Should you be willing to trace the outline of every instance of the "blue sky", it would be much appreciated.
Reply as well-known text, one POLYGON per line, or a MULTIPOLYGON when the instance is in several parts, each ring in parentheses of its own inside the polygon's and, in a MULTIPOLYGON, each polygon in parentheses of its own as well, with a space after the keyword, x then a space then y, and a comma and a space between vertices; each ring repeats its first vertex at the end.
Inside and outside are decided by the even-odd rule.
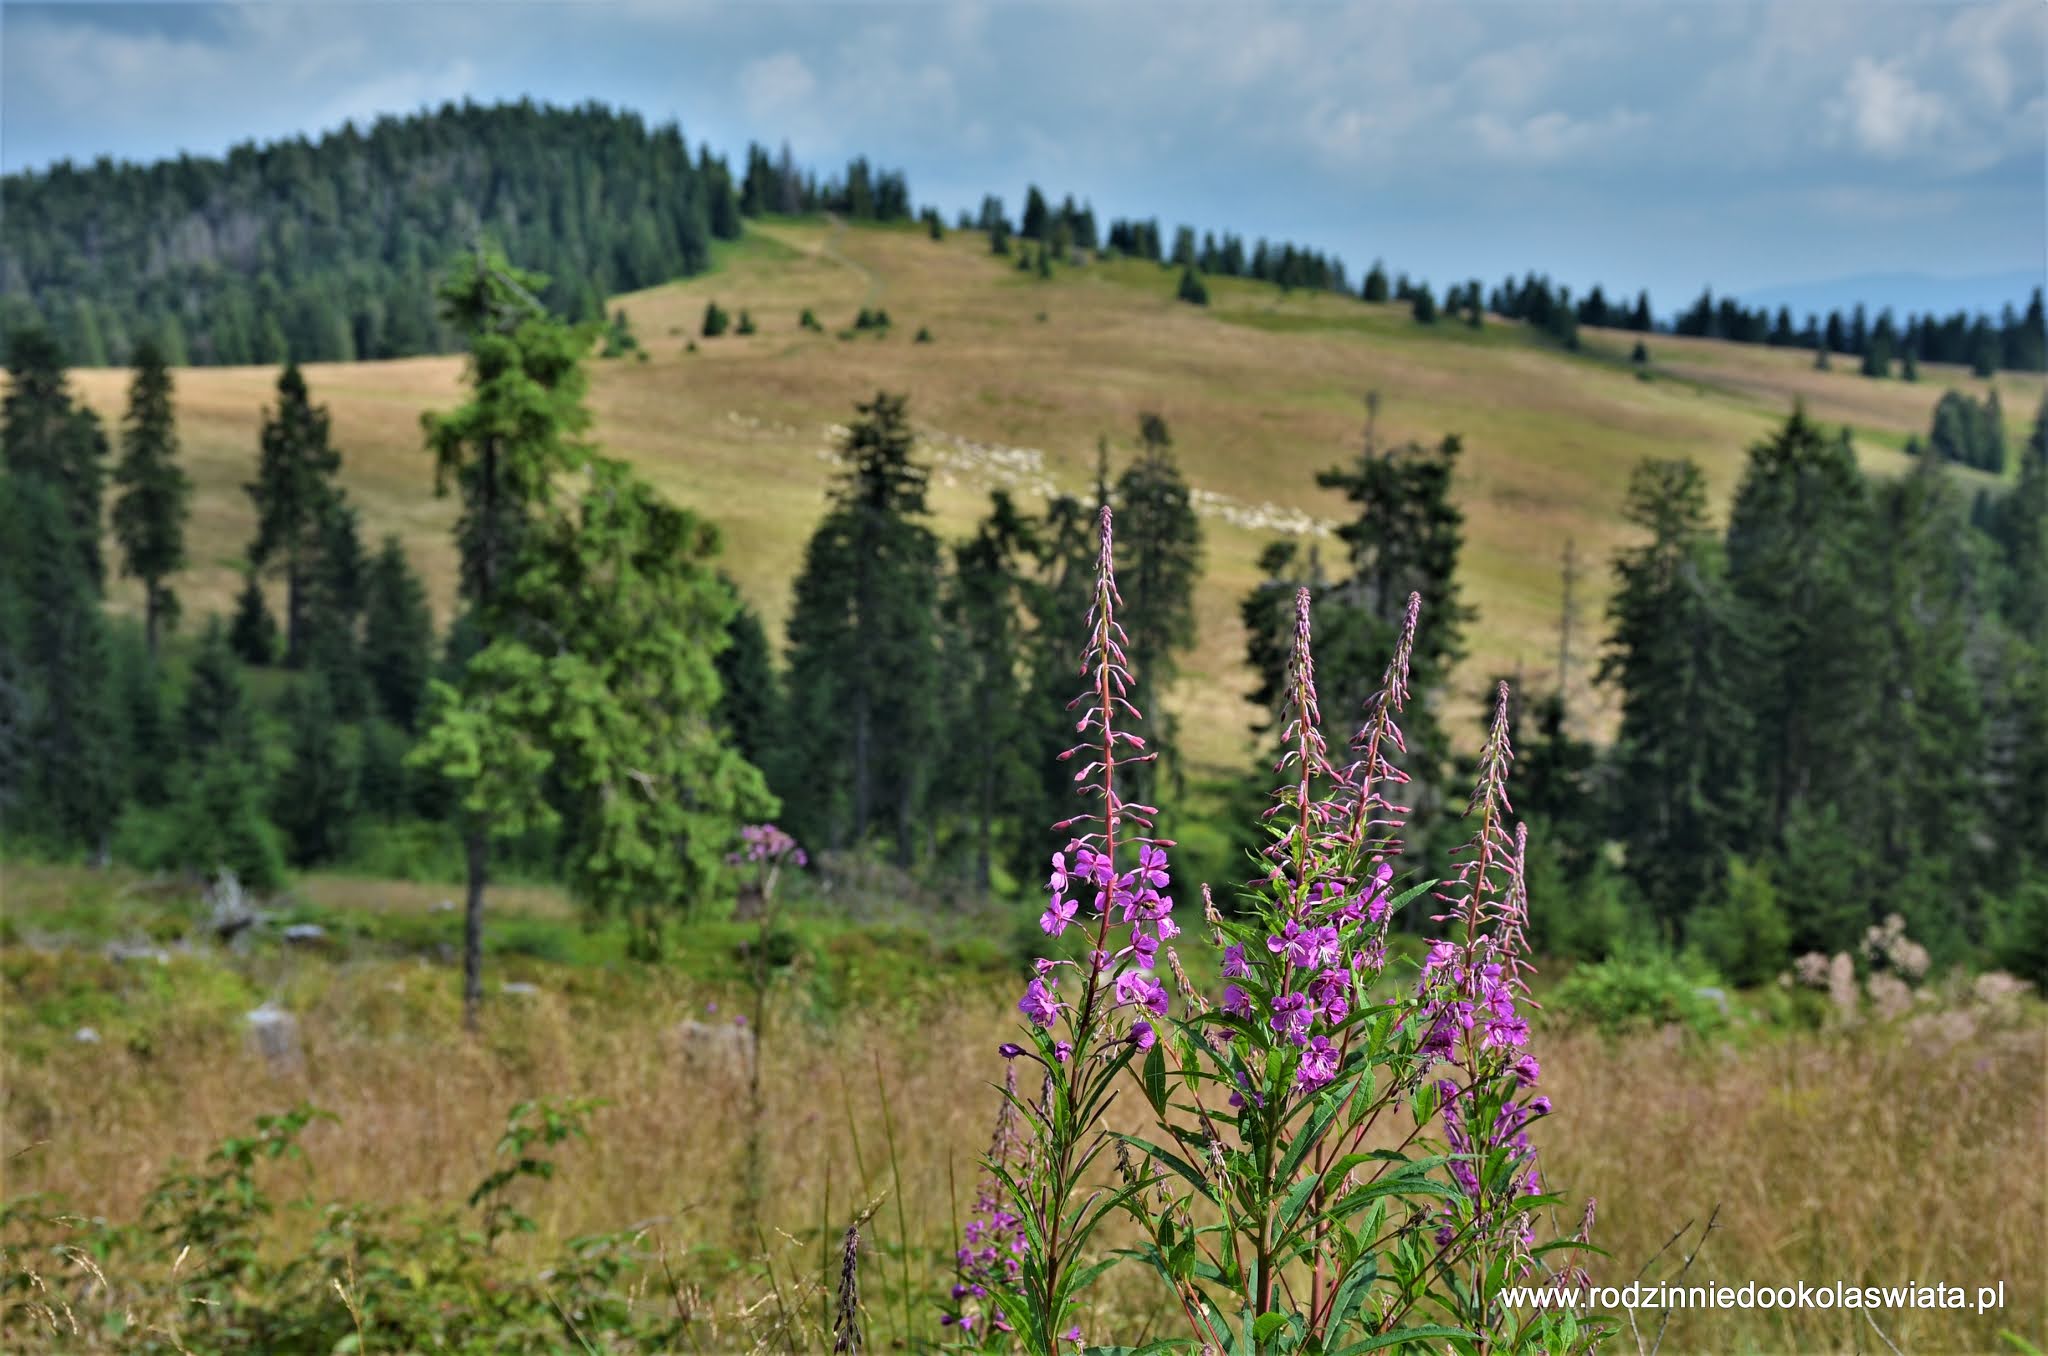
POLYGON ((1036 4, 645 0, 361 2, 349 4, 0 5, 0 164, 10 171, 106 154, 139 160, 305 131, 452 98, 612 101, 731 151, 788 137, 802 161, 832 167, 857 151, 908 171, 916 200, 953 212, 995 190, 1015 209, 1028 182, 1091 199, 1101 217, 1141 214, 1324 246, 1359 271, 1376 256, 1436 282, 1539 268, 1578 286, 1649 287, 1663 314, 1709 285, 1735 292, 1863 275, 2041 276, 2048 240, 2048 7, 2036 0, 1978 4, 1811 0, 1602 0, 1598 3, 1036 4))

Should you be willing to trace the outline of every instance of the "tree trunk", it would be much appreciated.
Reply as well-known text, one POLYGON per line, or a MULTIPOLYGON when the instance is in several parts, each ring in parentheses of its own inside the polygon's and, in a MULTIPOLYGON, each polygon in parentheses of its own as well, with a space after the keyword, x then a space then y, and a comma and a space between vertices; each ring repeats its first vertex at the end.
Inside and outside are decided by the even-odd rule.
POLYGON ((476 1031, 482 992, 481 981, 482 921, 488 862, 488 841, 481 825, 472 825, 466 831, 467 890, 465 915, 463 963, 464 971, 464 1027, 471 1032, 476 1031))

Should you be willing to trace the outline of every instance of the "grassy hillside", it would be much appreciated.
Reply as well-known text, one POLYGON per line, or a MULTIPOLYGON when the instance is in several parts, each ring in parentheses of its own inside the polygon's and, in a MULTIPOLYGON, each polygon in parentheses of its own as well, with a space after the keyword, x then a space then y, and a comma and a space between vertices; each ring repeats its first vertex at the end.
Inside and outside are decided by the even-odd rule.
MULTIPOLYGON (((1127 457, 1141 409, 1165 414, 1190 481, 1207 496, 1208 568, 1199 597, 1200 641, 1175 699, 1197 764, 1241 766, 1250 716, 1235 605, 1256 580, 1255 556, 1289 517, 1331 520, 1343 509, 1312 477, 1357 447, 1367 389, 1383 392, 1383 437, 1465 436, 1462 502, 1469 519, 1465 588, 1480 612, 1461 685, 1469 696, 1493 673, 1523 668, 1535 682, 1550 681, 1564 540, 1587 562, 1581 616, 1597 626, 1610 554, 1627 536, 1617 511, 1629 469, 1644 455, 1696 457, 1725 499, 1748 447, 1801 397, 1819 419, 1853 427, 1867 468, 1890 472, 1946 387, 1984 388, 1963 369, 1924 368, 1918 385, 1863 380, 1846 358, 1825 374, 1803 353, 1651 335, 1657 380, 1641 381, 1625 361, 1633 336, 1586 331, 1587 353, 1566 356, 1509 324, 1415 326, 1406 309, 1217 278, 1206 310, 1175 302, 1173 271, 1130 260, 1063 270, 1042 281, 989 254, 984 236, 962 233, 935 244, 918 228, 852 228, 812 220, 757 225, 704 276, 619 298, 651 360, 594 363, 596 438, 727 529, 727 566, 778 635, 793 573, 833 472, 830 428, 878 388, 906 391, 937 466, 934 500, 943 533, 962 535, 996 484, 1019 487, 1028 505, 1049 485, 1079 489, 1091 482, 1098 435, 1127 457), (752 314, 759 333, 688 343, 709 299, 752 314), (886 307, 895 324, 887 336, 836 337, 862 305, 886 307), (826 333, 799 329, 803 308, 814 308, 826 333)), ((452 589, 451 502, 435 499, 417 416, 458 399, 459 358, 309 366, 315 398, 331 406, 347 484, 375 536, 398 531, 428 576, 443 621, 452 589)), ((190 616, 229 608, 253 519, 245 493, 274 369, 207 367, 178 373, 180 429, 196 486, 191 571, 179 583, 190 616)), ((2042 394, 2042 377, 2004 374, 1997 379, 2017 441, 2042 394)), ((125 372, 82 371, 77 385, 106 416, 119 417, 125 372)), ((117 608, 138 608, 140 588, 125 580, 114 589, 117 608)))

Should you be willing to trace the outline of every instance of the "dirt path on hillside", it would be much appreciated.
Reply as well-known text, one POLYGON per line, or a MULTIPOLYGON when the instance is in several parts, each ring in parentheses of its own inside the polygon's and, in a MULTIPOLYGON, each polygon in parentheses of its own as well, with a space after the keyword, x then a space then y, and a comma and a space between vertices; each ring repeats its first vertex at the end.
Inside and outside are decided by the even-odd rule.
POLYGON ((861 303, 863 310, 874 307, 883 289, 882 280, 874 270, 842 253, 837 245, 848 231, 847 223, 836 214, 826 213, 833 227, 832 232, 820 246, 820 252, 826 257, 856 272, 866 280, 868 289, 861 303))

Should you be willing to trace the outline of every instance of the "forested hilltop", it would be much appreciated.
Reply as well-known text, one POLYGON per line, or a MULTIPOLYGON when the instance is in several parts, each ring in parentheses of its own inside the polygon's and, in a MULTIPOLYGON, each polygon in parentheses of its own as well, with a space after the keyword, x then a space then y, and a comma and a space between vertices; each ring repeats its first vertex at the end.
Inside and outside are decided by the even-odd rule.
MULTIPOLYGON (((744 218, 831 211, 852 220, 903 221, 914 214, 907 178, 858 159, 823 181, 791 155, 750 143, 740 167, 701 144, 693 154, 680 129, 593 102, 570 110, 524 102, 490 106, 462 103, 322 135, 234 147, 224 159, 186 156, 145 166, 102 160, 0 178, 8 230, 0 249, 0 336, 42 327, 79 366, 127 365, 141 340, 153 340, 171 366, 364 360, 453 351, 458 345, 432 300, 448 256, 482 236, 552 279, 545 302, 561 316, 596 321, 607 297, 703 272, 714 241, 738 239, 744 218)), ((1353 284, 1341 259, 1314 248, 1138 218, 1111 220, 1099 234, 1093 205, 1051 201, 1033 184, 1014 220, 994 194, 956 226, 987 234, 994 253, 1013 254, 1030 268, 1094 254, 1151 260, 1182 270, 1181 299, 1203 303, 1206 277, 1238 277, 1410 306, 1421 322, 1501 314, 1576 350, 1580 325, 1648 332, 1659 328, 1649 299, 1592 286, 1581 295, 1535 271, 1487 287, 1477 278, 1445 280, 1440 290, 1376 261, 1353 284)), ((1915 376, 1919 362, 1968 363, 1978 375, 2048 368, 2048 317, 2040 291, 1997 315, 1902 316, 1863 306, 1822 316, 1751 310, 1709 291, 1670 321, 1673 333, 1812 351, 1819 366, 1844 353, 1869 377, 1915 376)), ((945 229, 937 209, 918 212, 935 237, 945 229)))
POLYGON ((236 146, 224 159, 185 157, 144 166, 100 160, 87 169, 63 163, 44 173, 9 175, 0 186, 8 227, 0 261, 7 333, 38 320, 52 330, 73 362, 89 366, 126 362, 140 338, 155 338, 171 365, 386 358, 452 350, 456 339, 437 312, 435 282, 454 248, 483 233, 552 278, 546 301, 561 314, 595 319, 606 296, 703 271, 713 240, 738 237, 742 212, 833 210, 858 219, 889 219, 909 214, 903 176, 875 172, 861 159, 827 182, 755 146, 742 176, 706 146, 692 152, 680 129, 594 104, 563 110, 524 102, 486 107, 467 103, 306 139, 236 146))

